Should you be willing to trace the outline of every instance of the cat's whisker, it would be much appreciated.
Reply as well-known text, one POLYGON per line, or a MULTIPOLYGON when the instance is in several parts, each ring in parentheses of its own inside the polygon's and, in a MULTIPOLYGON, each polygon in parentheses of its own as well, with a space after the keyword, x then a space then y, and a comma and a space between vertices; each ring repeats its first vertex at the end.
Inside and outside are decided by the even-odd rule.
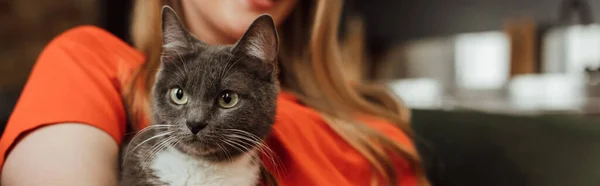
MULTIPOLYGON (((229 153, 221 144, 217 143, 216 144, 220 150, 222 150, 226 155, 229 161, 230 162, 232 162, 233 161, 230 154, 229 153)), ((221 142, 222 142, 222 140, 218 140, 221 142)))
POLYGON ((153 157, 159 152, 170 146, 170 145, 167 144, 172 144, 170 143, 175 142, 176 137, 174 136, 172 136, 167 138, 163 141, 158 143, 151 147, 151 148, 150 152, 145 155, 141 162, 142 166, 143 164, 142 171, 143 173, 143 171, 149 163, 149 161, 152 161, 152 157, 153 157))
POLYGON ((162 146, 168 144, 176 138, 175 136, 171 136, 156 144, 155 144, 149 152, 148 155, 152 155, 153 156, 152 154, 154 154, 161 150, 162 146))
POLYGON ((226 129, 224 130, 235 132, 241 133, 247 135, 252 138, 259 140, 260 140, 260 138, 253 134, 243 130, 237 129, 226 129))
POLYGON ((158 124, 152 124, 148 126, 176 126, 173 124, 160 124, 156 123, 158 124))
POLYGON ((223 139, 222 143, 223 142, 228 146, 233 148, 240 152, 243 152, 243 150, 242 150, 230 142, 230 140, 224 139, 223 139))
POLYGON ((230 140, 226 139, 222 139, 224 140, 222 141, 231 147, 237 150, 241 153, 242 153, 245 151, 241 149, 237 146, 230 140))
MULTIPOLYGON (((235 58, 236 55, 238 51, 236 51, 238 50, 234 51, 231 55, 226 61, 230 61, 235 58)), ((224 71, 221 71, 221 74, 217 77, 223 78, 224 74, 223 76, 223 72, 226 70, 222 70, 224 71)))
POLYGON ((144 171, 147 165, 146 166, 146 162, 150 160, 147 160, 154 156, 153 151, 161 146, 161 144, 165 142, 175 138, 175 137, 172 136, 167 138, 164 141, 157 143, 150 147, 150 153, 147 153, 141 158, 140 165, 142 165, 142 170, 141 168, 140 174, 144 171))
POLYGON ((262 143, 258 141, 242 136, 234 134, 228 134, 224 136, 226 136, 234 139, 238 139, 243 142, 247 145, 251 147, 255 147, 260 148, 261 145, 262 147, 262 143))
POLYGON ((184 72, 188 72, 188 70, 185 62, 184 61, 184 60, 182 56, 179 51, 176 50, 176 54, 177 54, 180 60, 180 61, 184 62, 183 65, 183 69, 186 71, 184 72))
POLYGON ((244 143, 244 142, 238 139, 234 138, 233 137, 230 141, 235 144, 241 147, 244 151, 244 152, 248 152, 249 151, 253 148, 251 144, 250 145, 246 145, 249 143, 244 143))
POLYGON ((281 171, 280 168, 282 168, 278 165, 282 165, 282 161, 278 158, 276 156, 274 152, 268 147, 261 142, 254 140, 250 140, 252 139, 242 136, 241 136, 234 134, 227 134, 229 135, 224 135, 231 138, 236 138, 245 141, 240 141, 251 146, 255 146, 259 152, 265 155, 269 160, 272 164, 275 169, 278 175, 281 171))
MULTIPOLYGON (((165 60, 163 62, 175 64, 175 62, 171 55, 166 55, 169 54, 164 52, 166 51, 163 51, 161 55, 161 60, 165 60)), ((168 71, 173 73, 171 74, 175 74, 178 78, 184 78, 179 74, 183 74, 182 73, 178 73, 174 71, 167 68, 163 68, 160 70, 163 70, 168 71)))
POLYGON ((150 125, 136 132, 128 133, 130 134, 124 134, 127 135, 135 133, 137 135, 135 135, 131 138, 130 142, 134 142, 139 138, 146 132, 153 129, 157 129, 168 128, 174 125, 162 124, 156 124, 154 125, 150 125))
POLYGON ((257 164, 260 165, 261 161, 261 160, 258 154, 256 153, 252 153, 251 156, 251 161, 253 164, 257 164))
POLYGON ((174 132, 166 132, 164 133, 158 134, 151 137, 145 140, 138 144, 133 148, 131 149, 128 147, 126 151, 126 153, 123 159, 123 162, 127 161, 127 157, 132 154, 135 150, 144 144, 154 139, 171 134, 174 132))
MULTIPOLYGON (((146 162, 151 161, 146 159, 151 159, 149 158, 153 157, 152 153, 146 153, 141 159, 140 164, 142 167, 140 173, 144 172, 145 169, 147 165, 146 162)), ((156 143, 155 145, 151 146, 151 151, 153 151, 157 148, 161 146, 159 144, 157 147, 156 143)))
MULTIPOLYGON (((225 71, 227 71, 227 70, 229 66, 230 65, 226 65, 224 69, 223 67, 223 70, 219 73, 218 77, 222 79, 225 75, 225 71)), ((230 61, 236 56, 232 55, 231 58, 230 58, 226 61, 230 61)))
POLYGON ((280 175, 281 172, 285 172, 284 168, 282 167, 283 163, 269 147, 265 144, 263 140, 259 138, 255 135, 251 133, 242 130, 236 129, 225 129, 225 130, 233 132, 239 134, 243 136, 247 136, 256 140, 260 142, 260 143, 257 147, 261 153, 263 153, 269 160, 272 164, 275 169, 276 173, 280 175))
POLYGON ((221 74, 221 78, 222 78, 229 73, 229 72, 237 63, 243 59, 247 58, 244 56, 242 57, 239 58, 239 59, 232 63, 233 64, 227 67, 229 68, 227 68, 222 72, 225 72, 221 74))
POLYGON ((186 79, 185 78, 177 72, 169 69, 164 69, 162 70, 167 71, 171 73, 172 74, 174 74, 177 79, 182 81, 186 79))
POLYGON ((232 132, 236 132, 241 135, 231 134, 232 135, 236 135, 236 137, 244 138, 244 139, 252 142, 256 145, 265 147, 266 149, 272 152, 271 149, 266 146, 263 140, 257 137, 257 136, 245 131, 237 129, 225 129, 232 132), (253 139, 248 139, 251 138, 253 139))
POLYGON ((150 147, 150 151, 145 154, 144 155, 141 159, 140 162, 142 166, 143 164, 142 170, 144 170, 147 162, 151 161, 152 157, 156 154, 154 153, 159 151, 164 143, 166 143, 174 139, 174 137, 170 137, 161 142, 157 143, 150 147))
MULTIPOLYGON (((176 64, 178 63, 171 63, 180 71, 181 71, 180 73, 184 74, 187 72, 183 69, 178 65, 176 64)), ((181 57, 181 56, 177 50, 176 53, 180 59, 180 61, 178 62, 185 63, 181 57)))
MULTIPOLYGON (((183 58, 180 52, 179 51, 175 51, 179 59, 182 63, 183 69, 184 71, 182 72, 186 73, 189 72, 186 64, 187 64, 183 58)), ((193 84, 197 84, 198 78, 194 78, 197 80, 193 82, 193 84)))
POLYGON ((262 148, 269 151, 270 153, 274 153, 273 152, 268 146, 266 146, 263 140, 257 137, 257 136, 245 131, 237 129, 229 129, 229 131, 241 133, 239 137, 245 138, 246 140, 251 141, 261 148, 262 148), (253 140, 246 138, 249 137, 253 139, 253 140))
POLYGON ((207 138, 209 139, 213 139, 217 142, 215 144, 217 145, 219 149, 223 151, 231 163, 233 161, 231 155, 224 146, 219 143, 225 143, 219 136, 215 136, 213 135, 207 134, 207 138))
MULTIPOLYGON (((179 80, 183 80, 186 78, 181 74, 185 74, 185 71, 183 71, 183 70, 187 70, 184 65, 184 68, 184 69, 180 68, 177 64, 178 61, 174 60, 176 59, 172 59, 172 56, 168 55, 166 59, 164 58, 162 59, 169 63, 174 65, 180 72, 176 72, 176 71, 165 68, 161 69, 163 70, 171 72, 171 74, 174 74, 179 80)), ((185 63, 182 64, 186 65, 185 64, 185 63)))
MULTIPOLYGON (((248 148, 233 141, 227 139, 223 139, 223 142, 234 148, 240 152, 241 153, 247 153, 248 148), (241 150, 243 149, 238 148, 238 146, 245 149, 247 151, 241 150)), ((252 158, 251 161, 254 163, 258 163, 255 161, 260 161, 260 158, 255 154, 251 154, 252 158)))
POLYGON ((232 136, 226 135, 226 136, 231 138, 233 142, 238 142, 243 143, 239 146, 244 146, 246 151, 250 151, 248 150, 255 148, 260 152, 262 152, 262 150, 255 142, 247 141, 246 141, 242 138, 238 138, 243 136, 232 136))
MULTIPOLYGON (((228 141, 230 142, 242 148, 243 148, 244 151, 242 152, 247 153, 251 150, 252 146, 247 146, 243 145, 248 143, 240 144, 241 143, 244 143, 238 139, 232 138, 233 139, 228 141), (237 142, 241 142, 239 143, 237 142)), ((260 163, 256 161, 260 161, 260 157, 258 157, 258 154, 253 153, 251 154, 250 154, 252 159, 250 160, 254 163, 260 163)))
MULTIPOLYGON (((136 132, 133 132, 125 134, 126 135, 135 134, 139 134, 151 129, 165 128, 170 127, 175 125, 168 125, 156 124, 154 125, 150 125, 136 132)), ((132 140, 133 141, 137 135, 133 137, 132 140)))

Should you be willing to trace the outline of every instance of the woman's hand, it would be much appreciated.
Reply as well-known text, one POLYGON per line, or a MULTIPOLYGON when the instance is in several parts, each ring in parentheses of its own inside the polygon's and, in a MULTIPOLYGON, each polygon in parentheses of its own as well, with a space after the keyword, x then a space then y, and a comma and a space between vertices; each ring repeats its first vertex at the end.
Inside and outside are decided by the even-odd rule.
POLYGON ((64 124, 56 124, 48 126, 35 130, 22 139, 15 146, 7 157, 2 172, 0 185, 7 186, 85 186, 113 186, 117 185, 117 177, 118 146, 111 136, 99 129, 88 125, 82 124, 66 123, 64 124))

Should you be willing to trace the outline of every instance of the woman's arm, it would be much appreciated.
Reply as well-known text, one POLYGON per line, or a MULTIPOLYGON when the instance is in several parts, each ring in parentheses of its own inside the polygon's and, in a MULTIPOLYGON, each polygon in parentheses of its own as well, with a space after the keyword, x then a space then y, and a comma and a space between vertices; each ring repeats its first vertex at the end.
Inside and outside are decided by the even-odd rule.
POLYGON ((117 185, 117 171, 118 145, 111 136, 101 130, 91 126, 80 124, 67 123, 51 125, 35 130, 22 139, 14 148, 7 157, 0 180, 0 185, 7 186, 105 186, 117 185))
POLYGON ((99 28, 88 26, 80 26, 69 30, 53 39, 44 49, 38 58, 0 139, 0 162, 1 170, 0 185, 5 186, 36 186, 40 185, 75 186, 89 185, 107 186, 116 185, 119 145, 126 130, 126 112, 121 95, 124 79, 144 60, 143 55, 116 37, 99 28))

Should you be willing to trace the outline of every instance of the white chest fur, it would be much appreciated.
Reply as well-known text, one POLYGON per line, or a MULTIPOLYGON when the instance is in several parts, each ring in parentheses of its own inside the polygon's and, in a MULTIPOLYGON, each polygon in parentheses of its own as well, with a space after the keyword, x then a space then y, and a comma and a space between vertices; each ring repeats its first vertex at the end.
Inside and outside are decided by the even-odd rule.
POLYGON ((150 167, 154 170, 156 176, 163 182, 167 183, 171 186, 256 186, 259 179, 259 168, 257 164, 253 163, 252 154, 254 152, 249 152, 242 156, 231 162, 217 163, 205 161, 185 154, 176 149, 172 148, 158 153, 153 160, 150 167))

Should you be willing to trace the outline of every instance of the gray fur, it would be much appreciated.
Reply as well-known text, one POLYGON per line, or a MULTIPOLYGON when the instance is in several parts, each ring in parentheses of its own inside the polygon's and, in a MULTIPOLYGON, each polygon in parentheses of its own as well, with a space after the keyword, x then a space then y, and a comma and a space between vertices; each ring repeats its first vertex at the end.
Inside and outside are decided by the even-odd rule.
POLYGON ((157 151, 172 147, 193 156, 218 163, 225 163, 255 148, 257 145, 247 145, 248 149, 241 149, 223 142, 232 133, 229 129, 244 131, 232 134, 242 135, 247 132, 247 137, 251 138, 250 134, 262 139, 269 133, 274 122, 278 89, 276 73, 277 35, 273 21, 269 15, 263 15, 257 18, 237 44, 233 45, 208 45, 194 38, 183 26, 172 9, 163 7, 163 54, 152 92, 152 115, 153 123, 148 130, 142 131, 127 144, 123 146, 121 159, 122 163, 120 184, 124 186, 143 186, 164 185, 153 173, 149 164, 157 151), (226 109, 220 108, 217 102, 219 94, 226 90, 239 94, 239 103, 232 108, 226 109), (169 90, 176 86, 180 87, 190 96, 186 105, 175 105, 169 98, 169 90), (187 121, 206 122, 208 126, 194 136, 186 126, 187 121), (220 149, 216 152, 205 154, 205 150, 220 149), (260 56, 255 55, 258 50, 262 51, 260 56))

